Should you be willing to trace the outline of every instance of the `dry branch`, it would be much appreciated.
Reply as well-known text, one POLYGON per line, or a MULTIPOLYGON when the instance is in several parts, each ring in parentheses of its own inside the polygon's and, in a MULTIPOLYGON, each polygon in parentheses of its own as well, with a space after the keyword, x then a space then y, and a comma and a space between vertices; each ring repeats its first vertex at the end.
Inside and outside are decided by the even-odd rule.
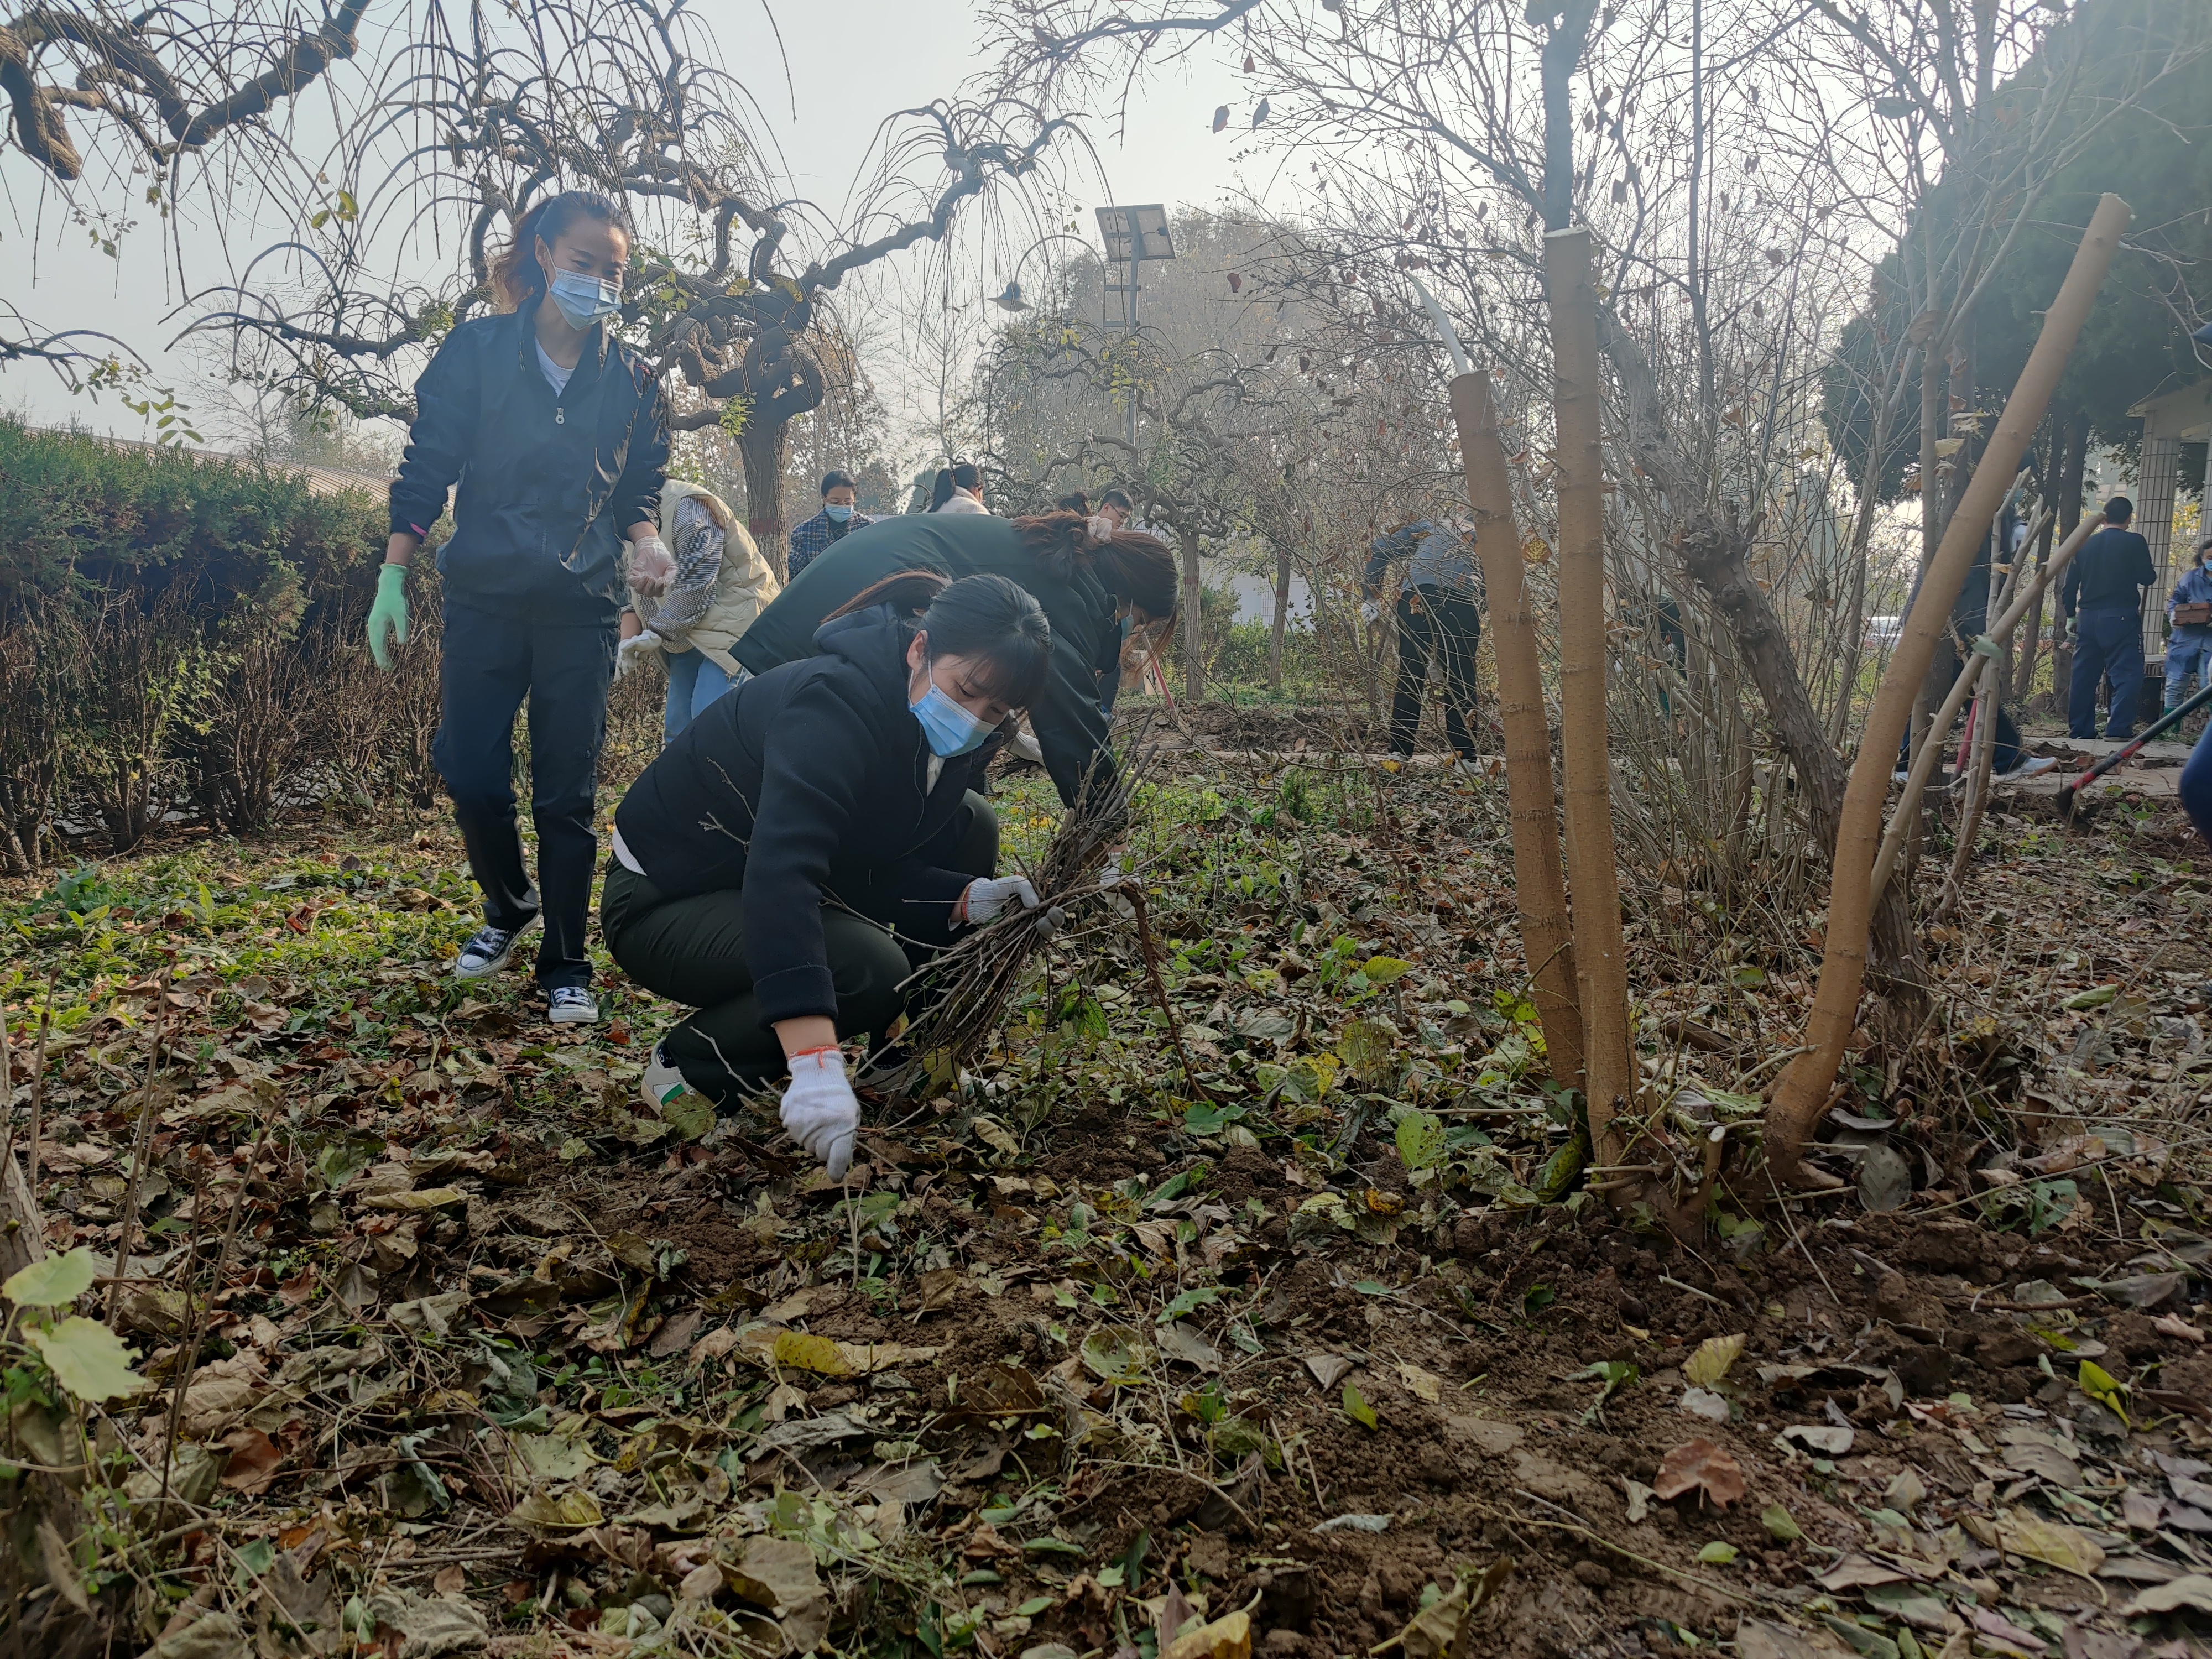
MULTIPOLYGON (((1113 841, 1127 822, 1130 803, 1151 755, 1132 744, 1132 756, 1087 780, 1075 806, 1065 813, 1040 863, 1028 872, 1040 902, 1035 910, 1015 906, 988 925, 972 929, 904 983, 923 988, 927 1003, 907 1027, 902 1042, 908 1056, 876 1081, 892 1093, 912 1093, 933 1079, 947 1084, 1002 1038, 1006 1011, 1035 956, 1052 940, 1073 904, 1097 899, 1110 890, 1099 878, 1113 841)), ((1179 1048, 1171 1010, 1164 1010, 1179 1048)))
POLYGON ((1613 1121, 1633 1103, 1636 1079, 1628 1025, 1626 972, 1612 810, 1607 708, 1607 650, 1601 384, 1589 234, 1581 229, 1547 233, 1545 247, 1556 378, 1562 727, 1572 926, 1585 1046, 1586 1098, 1595 1163, 1624 1164, 1627 1146, 1613 1121))
POLYGON ((1766 1119, 1766 1152, 1779 1178, 1805 1183, 1802 1154, 1823 1109, 1856 1018, 1865 969, 1874 869, 1893 760, 1937 641, 1990 523, 2009 489, 2131 215, 2123 200, 2109 193, 2101 199, 2018 382, 1930 565, 1876 696, 1848 784, 1835 855, 1821 973, 1802 1039, 1805 1050, 1787 1066, 1771 1098, 1766 1119))
MULTIPOLYGON (((1894 811, 1876 859, 1873 879, 1877 889, 1888 881, 1899 860, 1929 776, 1940 759, 1942 744, 1932 740, 1924 744, 1909 774, 1899 806, 1894 811)), ((2027 593, 2003 611, 1989 635, 2000 647, 2011 636, 2021 617, 2033 610, 2051 581, 2059 579, 2081 545, 2103 524, 2100 518, 2083 522, 2038 573, 2027 593)), ((1947 732, 1991 659, 1978 651, 1954 684, 1930 724, 1930 733, 1947 732)))
POLYGON ((1504 728, 1516 898, 1523 951, 1534 986, 1534 999, 1553 1079, 1565 1086, 1581 1086, 1585 1054, 1571 933, 1563 882, 1556 789, 1534 611, 1530 605, 1504 453, 1487 374, 1480 372, 1456 376, 1449 386, 1450 404, 1459 433, 1496 657, 1500 719, 1504 728))

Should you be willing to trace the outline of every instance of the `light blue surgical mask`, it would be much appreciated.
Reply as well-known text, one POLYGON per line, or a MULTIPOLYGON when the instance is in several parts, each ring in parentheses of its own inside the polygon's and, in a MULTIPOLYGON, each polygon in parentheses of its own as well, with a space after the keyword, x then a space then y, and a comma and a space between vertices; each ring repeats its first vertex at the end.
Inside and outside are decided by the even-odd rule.
POLYGON ((573 327, 582 330, 618 313, 623 300, 620 283, 601 281, 582 272, 564 270, 551 276, 548 292, 556 307, 573 327))
POLYGON ((971 752, 986 740, 994 727, 969 711, 935 684, 933 678, 921 698, 910 702, 909 709, 920 723, 931 751, 939 757, 948 759, 971 752))
POLYGON ((849 520, 854 510, 851 505, 839 504, 825 504, 824 511, 834 522, 842 524, 849 520))

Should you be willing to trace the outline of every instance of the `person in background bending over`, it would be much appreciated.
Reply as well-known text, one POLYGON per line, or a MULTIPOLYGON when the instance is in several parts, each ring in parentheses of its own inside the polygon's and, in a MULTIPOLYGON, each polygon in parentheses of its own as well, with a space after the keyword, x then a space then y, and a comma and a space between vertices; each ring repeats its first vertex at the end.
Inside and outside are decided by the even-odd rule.
POLYGON ((2127 497, 2113 496, 2103 509, 2104 526, 2086 542, 2063 578, 2062 604, 2075 620, 2076 643, 2069 693, 2069 734, 2076 738, 2094 738, 2097 696, 2100 680, 2109 676, 2112 690, 2106 736, 2118 740, 2132 737, 2143 676, 2142 592, 2158 580, 2145 537, 2129 528, 2134 508, 2127 497))
POLYGON ((862 591, 893 574, 933 569, 952 578, 984 574, 1006 577, 1036 598, 1049 622, 1052 664, 1046 686, 1025 704, 1042 758, 1065 805, 1073 806, 1091 782, 1111 788, 1115 781, 1109 721, 1097 700, 1096 665, 1121 610, 1130 607, 1140 623, 1172 621, 1178 597, 1173 556, 1157 538, 1124 531, 1100 542, 1079 514, 1059 512, 1031 517, 911 514, 887 517, 845 540, 789 584, 736 645, 733 654, 756 675, 815 653, 817 629, 862 591))
POLYGON ((972 463, 958 463, 939 471, 933 487, 930 513, 958 514, 987 514, 990 512, 984 501, 981 470, 972 463))
POLYGON ((535 970, 556 1024, 597 1020, 584 940, 595 860, 594 798, 626 579, 641 591, 664 591, 675 569, 653 525, 670 447, 667 410, 653 372, 612 334, 631 236, 619 204, 604 195, 568 191, 530 208, 490 273, 503 313, 461 323, 441 344, 416 386, 416 414, 391 497, 390 536, 367 631, 378 665, 391 665, 391 641, 407 640, 407 568, 457 483, 454 532, 437 553, 444 597, 441 720, 432 749, 486 904, 485 925, 461 947, 453 971, 468 979, 504 969, 524 929, 544 922, 535 970), (531 782, 543 897, 525 868, 512 777, 514 720, 529 700, 531 782))
POLYGON ((677 574, 662 597, 633 587, 631 605, 623 617, 616 678, 622 678, 651 654, 662 654, 669 675, 663 739, 671 742, 696 715, 747 676, 730 648, 782 586, 727 505, 701 485, 670 477, 661 493, 659 515, 677 562, 677 574))
POLYGON ((2166 605, 2172 631, 2167 644, 2163 707, 2170 711, 2185 702, 2185 689, 2193 672, 2200 690, 2212 685, 2212 534, 2199 540, 2192 565, 2176 583, 2166 605))
POLYGON ((1394 769, 1409 760, 1416 746, 1423 693, 1431 659, 1435 658, 1443 678, 1445 721, 1455 765, 1472 765, 1474 757, 1475 663, 1480 630, 1482 586, 1471 534, 1452 525, 1421 519, 1388 532, 1372 544, 1362 580, 1363 592, 1379 603, 1389 565, 1401 559, 1411 560, 1395 605, 1399 655, 1390 716, 1389 765, 1394 769))
POLYGON ((856 509, 857 487, 850 474, 835 469, 823 476, 821 483, 822 511, 793 528, 789 536, 786 579, 797 576, 811 561, 850 532, 874 521, 856 509))

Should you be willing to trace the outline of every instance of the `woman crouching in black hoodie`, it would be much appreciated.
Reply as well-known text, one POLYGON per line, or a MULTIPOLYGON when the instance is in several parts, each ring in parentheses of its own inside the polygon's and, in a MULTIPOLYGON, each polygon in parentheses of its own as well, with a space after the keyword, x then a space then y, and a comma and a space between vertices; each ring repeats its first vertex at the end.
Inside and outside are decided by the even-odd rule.
POLYGON ((687 1087, 720 1103, 789 1069, 781 1115, 787 1131, 841 1178, 851 1158, 860 1109, 845 1073, 841 1038, 884 1031, 904 1009, 900 981, 959 929, 1038 900, 1026 878, 995 879, 998 820, 978 793, 984 739, 1040 694, 1047 677, 1052 640, 1044 611, 1025 590, 1000 575, 948 578, 922 570, 890 576, 859 594, 815 634, 817 653, 755 677, 702 713, 647 769, 617 808, 600 920, 613 958, 642 986, 697 1009, 655 1048, 641 1089, 656 1113, 687 1087))

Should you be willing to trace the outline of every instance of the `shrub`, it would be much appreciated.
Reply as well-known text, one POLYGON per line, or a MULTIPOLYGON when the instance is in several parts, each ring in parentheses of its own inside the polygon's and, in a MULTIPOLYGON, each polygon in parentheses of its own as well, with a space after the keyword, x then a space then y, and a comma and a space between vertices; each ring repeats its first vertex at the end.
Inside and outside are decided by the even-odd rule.
POLYGON ((0 860, 19 873, 38 867, 51 853, 56 819, 95 823, 110 849, 125 850, 173 811, 235 833, 263 828, 293 780, 367 796, 417 770, 402 758, 419 744, 393 742, 388 729, 402 687, 375 688, 349 671, 367 659, 361 634, 384 536, 383 505, 368 491, 317 495, 302 477, 261 467, 39 432, 3 417, 0 423, 0 860))

